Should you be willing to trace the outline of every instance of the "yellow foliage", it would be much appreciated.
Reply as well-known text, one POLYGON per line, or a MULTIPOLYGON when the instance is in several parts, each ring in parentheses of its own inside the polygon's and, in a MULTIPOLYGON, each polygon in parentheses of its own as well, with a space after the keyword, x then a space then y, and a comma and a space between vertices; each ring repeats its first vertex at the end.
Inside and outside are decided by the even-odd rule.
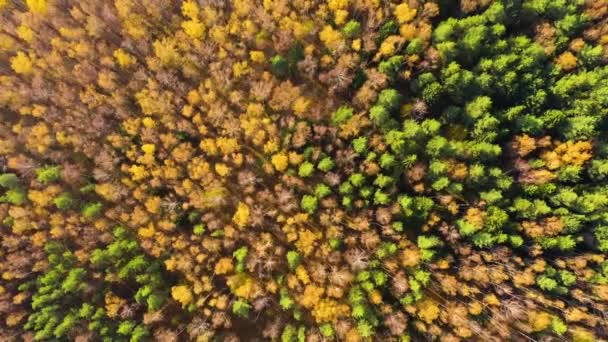
POLYGON ((415 38, 417 33, 417 29, 414 25, 406 23, 406 24, 401 25, 400 29, 400 33, 401 37, 405 39, 407 41, 409 41, 415 38))
POLYGON ((401 4, 396 6, 393 14, 397 19, 400 24, 412 21, 416 16, 417 12, 417 9, 413 9, 409 7, 407 3, 403 3, 401 4))
POLYGON ((293 110, 296 115, 300 116, 305 113, 308 109, 310 104, 310 100, 309 100, 304 97, 299 97, 293 102, 292 107, 293 110))
POLYGON ((252 277, 245 273, 240 273, 235 275, 228 278, 227 284, 230 288, 232 293, 237 296, 244 298, 249 299, 253 298, 257 296, 261 290, 257 284, 252 277))
POLYGON ((185 285, 182 285, 178 286, 174 286, 171 288, 171 292, 172 298, 179 302, 182 306, 186 306, 187 305, 192 301, 193 297, 193 296, 189 288, 185 285))
POLYGON ((214 156, 217 154, 218 150, 215 140, 210 138, 209 138, 201 140, 199 145, 200 149, 210 156, 214 156))
POLYGON ((515 137, 516 149, 519 156, 523 157, 527 155, 536 149, 536 140, 532 137, 531 137, 526 134, 522 134, 524 135, 519 135, 515 137))
POLYGON ((26 0, 26 3, 30 11, 36 13, 41 14, 43 15, 47 13, 47 1, 45 0, 26 0))
MULTIPOLYGON (((16 42, 11 36, 4 34, 0 34, 0 51, 10 51, 14 50, 16 42)), ((4 0, 0 0, 0 6, 1 2, 4 0)), ((1 6, 0 8, 1 11, 1 6)))
POLYGON ((18 37, 29 43, 32 41, 34 36, 34 32, 29 27, 22 24, 17 28, 16 32, 18 37))
POLYGON ((155 233, 155 229, 153 223, 148 223, 150 224, 146 227, 142 227, 139 229, 138 230, 138 235, 143 238, 149 238, 153 237, 155 233))
POLYGON ((377 56, 391 56, 395 53, 397 44, 401 42, 402 38, 399 36, 394 35, 386 38, 382 43, 379 49, 377 56))
POLYGON ((572 70, 576 67, 577 63, 577 59, 570 51, 566 51, 557 58, 556 62, 563 70, 568 71, 572 70))
POLYGON ((490 295, 486 295, 483 300, 486 304, 499 307, 500 306, 500 302, 497 297, 493 294, 488 294, 490 295))
POLYGON ((434 320, 438 318, 440 310, 437 304, 433 300, 429 299, 425 299, 417 304, 418 312, 418 316, 422 320, 428 324, 431 324, 434 320))
POLYGON ((325 292, 324 288, 312 284, 306 286, 303 293, 300 298, 299 302, 304 308, 310 309, 314 307, 318 303, 319 303, 322 297, 325 292))
POLYGON ((133 181, 139 181, 145 179, 148 175, 148 173, 144 167, 139 165, 133 165, 129 168, 129 172, 131 173, 133 181))
POLYGON ((587 161, 592 158, 592 143, 589 141, 580 141, 576 142, 569 141, 559 144, 553 151, 549 151, 542 154, 541 159, 545 162, 547 169, 554 170, 567 165, 582 166, 587 161))
POLYGON ((155 214, 159 212, 159 210, 161 202, 161 198, 157 196, 152 196, 147 199, 145 203, 145 206, 148 212, 155 214))
POLYGON ((570 331, 572 335, 572 341, 575 342, 594 342, 598 341, 595 337, 593 333, 581 327, 576 327, 570 330, 570 331))
POLYGON ((198 19, 199 11, 200 10, 197 2, 193 0, 188 0, 184 2, 183 3, 181 9, 183 15, 192 19, 198 19))
POLYGON ((346 9, 349 5, 349 0, 328 0, 327 2, 329 9, 336 11, 337 10, 346 9))
POLYGON ((304 229, 299 232, 299 239, 295 243, 296 247, 304 256, 308 256, 313 250, 315 241, 321 238, 323 235, 319 232, 313 232, 308 229, 304 229))
POLYGON ((188 92, 187 97, 188 102, 193 105, 196 105, 200 103, 201 99, 199 92, 195 89, 193 89, 188 92))
POLYGON ((248 206, 244 203, 243 202, 239 202, 237 209, 232 219, 232 220, 238 227, 242 228, 247 225, 249 218, 250 214, 250 210, 248 206))
POLYGON ((277 151, 279 147, 278 142, 275 138, 271 139, 265 144, 263 148, 265 153, 273 153, 277 151))
POLYGON ((193 20, 188 20, 181 23, 181 26, 185 33, 190 37, 194 39, 199 39, 203 37, 205 33, 205 27, 203 23, 196 19, 191 19, 193 20))
POLYGON ((484 212, 482 211, 478 208, 474 207, 469 207, 465 215, 465 220, 469 223, 477 229, 475 230, 480 230, 483 228, 484 220, 484 212))
POLYGON ((265 60, 265 55, 263 51, 254 50, 249 52, 250 58, 252 62, 260 64, 264 62, 265 60))
POLYGON ((11 63, 11 67, 16 73, 21 74, 27 75, 32 73, 33 69, 33 63, 31 59, 23 52, 19 51, 16 56, 10 59, 11 63))
POLYGON ((117 316, 120 308, 127 303, 126 300, 119 297, 115 295, 111 292, 107 292, 105 296, 105 307, 108 317, 113 318, 117 316))
POLYGON ((281 152, 276 154, 272 156, 271 161, 272 164, 277 171, 282 172, 286 170, 288 166, 288 160, 289 162, 288 156, 285 152, 281 152))
POLYGON ((137 118, 132 118, 134 119, 129 119, 122 122, 122 126, 127 133, 128 134, 132 136, 137 135, 140 125, 140 120, 137 118))
POLYGON ((188 171, 191 179, 197 180, 202 178, 209 174, 210 170, 209 163, 205 162, 202 158, 198 157, 194 157, 188 165, 188 171))
POLYGON ((225 28, 217 26, 213 26, 210 31, 210 36, 214 42, 215 42, 221 46, 222 46, 226 43, 227 37, 227 33, 225 29, 225 28))
POLYGON ((232 272, 234 268, 232 259, 227 257, 223 257, 225 258, 222 258, 216 263, 214 271, 215 274, 218 275, 226 274, 232 272))
POLYGON ((250 74, 252 70, 249 66, 247 61, 241 61, 243 62, 238 62, 233 64, 233 75, 237 78, 238 78, 244 75, 250 74))
POLYGON ((303 265, 299 265, 295 270, 296 276, 302 283, 306 285, 306 284, 310 283, 310 279, 308 273, 306 269, 303 265))
POLYGON ((303 154, 298 154, 297 152, 293 151, 291 152, 289 152, 288 157, 289 159, 289 163, 293 165, 298 165, 303 162, 304 158, 303 154))
POLYGON ((330 322, 335 323, 339 319, 347 316, 350 314, 350 310, 349 306, 345 304, 341 304, 334 300, 330 299, 322 299, 317 303, 312 311, 313 316, 318 323, 325 322, 330 322))
POLYGON ((216 139, 215 143, 223 155, 228 155, 234 153, 238 151, 240 146, 239 145, 238 140, 234 138, 228 138, 220 137, 216 139))
POLYGON ((412 267, 417 266, 420 262, 421 258, 421 254, 419 250, 415 247, 412 248, 404 249, 401 255, 401 264, 405 267, 412 267))
POLYGON ((95 185, 95 192, 99 195, 106 200, 110 201, 114 201, 117 197, 118 191, 117 187, 110 183, 101 183, 95 185))
POLYGON ((20 304, 24 302, 29 296, 28 293, 24 292, 20 292, 22 293, 19 293, 13 297, 13 303, 16 304, 20 304))
POLYGON ((126 52, 122 49, 119 48, 119 49, 114 50, 113 55, 120 67, 125 68, 127 68, 136 63, 136 61, 135 57, 126 52))
POLYGON ((145 117, 142 121, 143 125, 147 128, 151 128, 155 127, 156 123, 153 119, 149 117, 145 117))
POLYGON ((335 11, 335 16, 334 20, 336 24, 337 25, 341 25, 345 23, 347 18, 349 14, 349 12, 345 10, 339 10, 335 11))
POLYGON ((26 315, 26 312, 21 311, 17 312, 12 312, 6 316, 6 325, 10 327, 13 327, 19 324, 23 319, 26 315))
POLYGON ((342 34, 329 25, 325 25, 323 29, 319 34, 320 39, 325 45, 328 49, 333 50, 337 49, 342 42, 342 34))
POLYGON ((160 61, 163 65, 168 66, 177 64, 180 60, 180 56, 175 47, 175 42, 167 38, 160 40, 156 40, 153 44, 154 49, 156 57, 158 57, 160 61))
POLYGON ((227 176, 230 172, 230 169, 226 164, 222 163, 216 163, 215 165, 215 169, 216 173, 222 177, 223 177, 227 176))
POLYGON ((60 192, 61 192, 61 188, 57 186, 53 185, 48 187, 42 191, 34 190, 30 190, 28 193, 28 198, 37 206, 43 208, 48 206, 52 201, 55 196, 60 192))
POLYGON ((141 148, 144 153, 147 154, 154 154, 155 150, 155 145, 153 144, 143 144, 141 148))
POLYGON ((529 322, 533 332, 539 332, 549 327, 552 319, 551 315, 545 312, 539 312, 533 311, 528 314, 529 322))
POLYGON ((368 296, 369 299, 372 304, 378 305, 382 303, 382 296, 380 292, 377 290, 375 289, 371 291, 368 296))
POLYGON ((251 12, 251 4, 250 0, 234 0, 233 3, 233 7, 236 14, 240 17, 244 17, 251 12))

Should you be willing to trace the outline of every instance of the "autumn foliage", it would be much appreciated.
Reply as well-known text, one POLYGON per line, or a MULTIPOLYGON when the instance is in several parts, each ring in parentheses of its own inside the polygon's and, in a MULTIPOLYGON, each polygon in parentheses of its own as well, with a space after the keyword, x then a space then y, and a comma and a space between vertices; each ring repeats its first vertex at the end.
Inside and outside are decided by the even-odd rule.
POLYGON ((602 341, 607 339, 608 283, 608 1, 563 0, 405 0, 198 0, 0 0, 0 341, 342 341, 553 341, 602 341))

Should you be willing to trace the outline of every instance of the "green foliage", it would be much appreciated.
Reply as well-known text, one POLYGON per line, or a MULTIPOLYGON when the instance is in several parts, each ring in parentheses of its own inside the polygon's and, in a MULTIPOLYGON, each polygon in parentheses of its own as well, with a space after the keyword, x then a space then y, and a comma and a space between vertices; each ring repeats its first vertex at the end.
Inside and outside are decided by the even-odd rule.
POLYGON ((135 299, 137 303, 146 304, 150 310, 158 310, 168 296, 169 285, 165 279, 164 264, 161 260, 152 260, 142 252, 132 234, 123 227, 117 227, 114 231, 114 236, 115 240, 104 249, 95 249, 91 254, 90 262, 93 268, 108 274, 115 274, 124 281, 135 281, 139 286, 135 294, 135 299))
POLYGON ((236 271, 238 272, 242 272, 244 271, 245 263, 248 253, 248 246, 244 246, 237 249, 237 250, 233 252, 233 257, 235 258, 236 262, 236 271))
POLYGON ((318 162, 317 168, 320 170, 324 172, 328 172, 332 170, 335 166, 335 164, 331 158, 330 157, 326 157, 322 159, 318 162))
POLYGON ((19 180, 17 176, 13 173, 3 173, 5 174, 0 174, 0 186, 6 188, 10 189, 14 189, 18 187, 19 183, 19 180))
POLYGON ((331 193, 331 188, 324 184, 320 183, 321 184, 317 184, 314 191, 316 197, 320 199, 324 198, 330 195, 331 193))
POLYGON ((205 231, 205 225, 203 224, 198 224, 193 227, 193 234, 201 236, 205 231))
POLYGON ((564 286, 569 287, 575 284, 576 282, 576 276, 572 272, 565 270, 561 270, 563 271, 559 271, 559 278, 564 286))
POLYGON ((430 249, 441 246, 443 244, 440 239, 436 236, 430 235, 431 236, 419 235, 417 239, 417 244, 419 248, 424 249, 430 249))
POLYGON ((286 255, 287 261, 290 269, 294 270, 294 269, 298 267, 302 260, 301 256, 298 252, 294 251, 288 251, 286 255))
POLYGON ((98 202, 94 202, 96 203, 87 203, 82 209, 82 215, 86 218, 92 219, 100 215, 103 207, 102 203, 98 202))
POLYGON ((53 202, 58 209, 62 210, 66 210, 70 208, 74 204, 74 200, 72 198, 71 194, 67 192, 63 192, 54 199, 53 202))
POLYGON ((309 177, 313 174, 314 170, 314 166, 312 163, 308 162, 303 162, 300 166, 298 171, 298 175, 303 178, 305 178, 309 177))
POLYGON ((378 37, 378 41, 383 41, 385 38, 398 32, 399 28, 398 24, 393 20, 390 20, 386 22, 380 27, 378 34, 380 35, 378 37))
POLYGON ((353 115, 353 111, 354 111, 352 107, 344 105, 344 106, 339 107, 332 115, 332 117, 331 121, 334 126, 336 126, 344 123, 351 119, 353 115))
POLYGON ((288 75, 289 69, 289 65, 288 61, 282 56, 280 55, 276 55, 271 58, 270 62, 271 66, 270 66, 272 73, 276 75, 278 77, 285 77, 288 75))
POLYGON ((390 169, 391 168, 396 165, 396 161, 394 155, 388 152, 384 152, 380 157, 380 159, 379 163, 382 168, 386 170, 390 169))
POLYGON ((562 336, 565 334, 568 329, 567 324, 557 317, 553 317, 551 323, 551 328, 557 335, 562 336))
POLYGON ((386 205, 390 203, 390 196, 386 193, 383 192, 379 190, 377 190, 374 194, 373 203, 379 205, 386 205))
POLYGON ((37 278, 31 304, 33 311, 24 327, 27 330, 34 330, 36 340, 49 339, 53 338, 58 339, 66 337, 68 333, 78 320, 78 307, 63 305, 61 303, 71 303, 71 305, 78 305, 86 285, 84 281, 88 273, 84 268, 76 267, 77 258, 70 252, 66 250, 58 243, 50 242, 45 247, 45 251, 49 260, 49 269, 37 278))
POLYGON ((362 136, 353 140, 352 145, 353 143, 353 150, 358 153, 361 154, 365 154, 363 153, 367 152, 368 144, 367 138, 363 136, 362 136))
POLYGON ((280 291, 280 295, 279 304, 283 310, 289 310, 293 308, 295 304, 295 303, 288 294, 287 289, 283 288, 280 291))
POLYGON ((339 194, 347 195, 352 193, 354 189, 353 185, 349 182, 345 182, 341 184, 338 191, 341 193, 339 194))
MULTIPOLYGON (((395 89, 385 89, 380 92, 378 99, 378 104, 384 108, 389 111, 393 111, 399 108, 402 97, 400 93, 395 89)), ((371 109, 370 112, 371 114, 371 109)))
POLYGON ((335 335, 334 329, 333 329, 332 325, 328 323, 325 323, 321 325, 320 324, 319 329, 320 331, 323 336, 328 339, 332 339, 335 335))
POLYGON ((309 195, 304 195, 302 198, 301 202, 301 206, 302 210, 306 211, 307 213, 312 214, 316 211, 318 203, 318 201, 317 197, 309 195))
POLYGON ((0 196, 0 203, 9 203, 17 206, 21 205, 26 202, 26 194, 20 189, 10 189, 2 196, 0 196))
POLYGON ((600 226, 595 228, 594 235, 596 239, 597 243, 597 248, 602 252, 608 252, 608 226, 600 226))
POLYGON ((372 122, 379 127, 385 127, 390 120, 390 114, 389 110, 385 107, 381 105, 376 105, 372 107, 371 107, 369 111, 369 115, 372 122))
POLYGON ((37 180, 41 183, 43 184, 47 184, 53 182, 57 180, 61 177, 61 167, 59 166, 45 166, 35 170, 37 176, 37 180))
POLYGON ((404 61, 402 56, 397 55, 391 57, 386 60, 379 63, 378 68, 379 71, 387 75, 391 79, 395 78, 401 69, 404 61))
POLYGON ((412 218, 412 217, 424 219, 429 215, 431 209, 434 205, 433 200, 427 197, 419 196, 415 197, 411 197, 404 195, 399 197, 398 201, 402 209, 403 213, 406 218, 412 218))
POLYGON ((281 342, 298 342, 297 335, 297 329, 292 325, 291 324, 287 324, 284 328, 282 333, 281 336, 281 342))
POLYGON ((238 299, 233 302, 232 307, 232 313, 240 317, 247 318, 251 309, 251 305, 246 301, 241 299, 238 299))
POLYGON ((359 187, 363 186, 366 180, 364 175, 360 173, 353 173, 349 178, 349 182, 354 186, 358 188, 359 187))
POLYGON ((595 159, 591 161, 591 164, 588 169, 589 176, 595 181, 600 181, 608 179, 608 160, 604 159, 595 159))
POLYGON ((539 287, 542 289, 546 291, 552 291, 556 289, 558 285, 557 281, 551 278, 544 275, 540 275, 542 276, 537 277, 536 281, 539 287))
POLYGON ((379 259, 383 259, 393 255, 398 251, 398 248, 396 244, 390 242, 386 242, 386 243, 381 244, 377 251, 376 250, 376 254, 379 259))
POLYGON ((424 49, 423 43, 421 39, 419 38, 413 38, 409 43, 406 48, 405 52, 410 55, 417 55, 422 53, 424 49))
POLYGON ((344 25, 342 29, 342 31, 343 35, 347 38, 351 38, 355 37, 359 35, 361 31, 361 26, 360 22, 353 19, 352 19, 344 25))

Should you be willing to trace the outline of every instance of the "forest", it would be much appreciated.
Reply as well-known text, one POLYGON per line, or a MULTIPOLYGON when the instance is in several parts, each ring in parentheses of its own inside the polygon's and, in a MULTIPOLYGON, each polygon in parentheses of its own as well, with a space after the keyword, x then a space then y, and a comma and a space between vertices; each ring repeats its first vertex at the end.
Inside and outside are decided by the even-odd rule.
POLYGON ((0 341, 203 342, 276 342, 557 341, 591 342, 608 340, 608 0, 0 0, 0 341))

